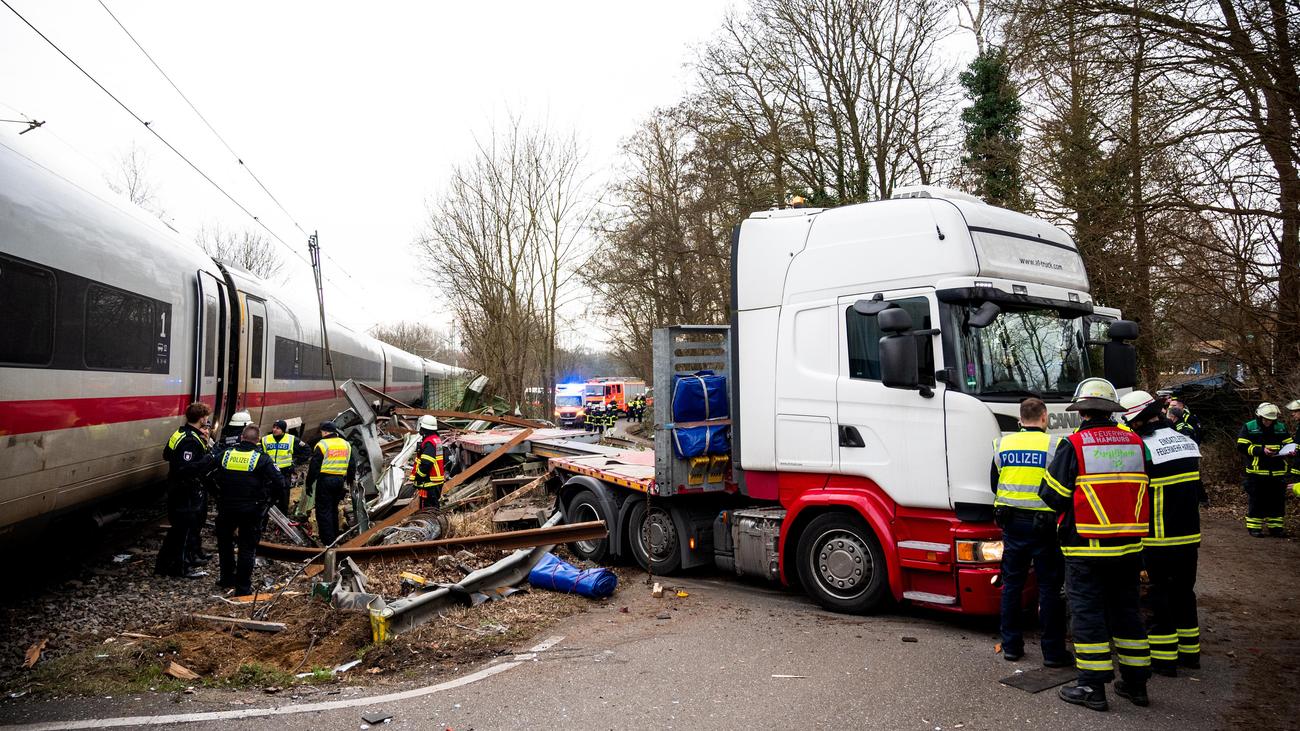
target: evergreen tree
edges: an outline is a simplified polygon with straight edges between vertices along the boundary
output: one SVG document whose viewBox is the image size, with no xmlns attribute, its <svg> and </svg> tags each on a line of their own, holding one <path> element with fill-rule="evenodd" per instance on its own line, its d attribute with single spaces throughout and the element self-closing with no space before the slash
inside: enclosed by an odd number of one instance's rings
<svg viewBox="0 0 1300 731">
<path fill-rule="evenodd" d="M 1026 210 L 1030 202 L 1023 186 L 1021 163 L 1021 105 L 1016 88 L 1010 79 L 1009 66 L 1005 52 L 1001 48 L 985 48 L 958 78 L 972 104 L 962 110 L 961 118 L 965 129 L 963 165 L 972 175 L 974 192 L 990 204 L 1021 211 Z"/>
</svg>

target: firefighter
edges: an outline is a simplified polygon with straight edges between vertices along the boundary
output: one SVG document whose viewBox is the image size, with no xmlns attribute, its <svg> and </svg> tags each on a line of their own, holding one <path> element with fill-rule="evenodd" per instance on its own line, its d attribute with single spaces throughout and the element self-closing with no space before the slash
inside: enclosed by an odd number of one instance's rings
<svg viewBox="0 0 1300 731">
<path fill-rule="evenodd" d="M 321 542 L 327 546 L 332 545 L 339 536 L 339 505 L 347 491 L 347 483 L 352 482 L 355 476 L 355 465 L 352 459 L 351 446 L 348 441 L 340 437 L 334 422 L 326 421 L 319 425 L 321 436 L 312 452 L 306 480 L 306 493 L 314 495 L 318 532 Z"/>
<path fill-rule="evenodd" d="M 1139 582 L 1142 542 L 1149 529 L 1143 441 L 1137 434 L 1117 428 L 1109 415 L 1125 410 L 1118 402 L 1114 386 L 1103 378 L 1088 378 L 1079 384 L 1068 410 L 1080 412 L 1083 418 L 1079 430 L 1065 438 L 1053 457 L 1037 494 L 1058 514 L 1058 533 L 1066 568 L 1066 587 L 1073 624 L 1074 651 L 1078 672 L 1076 682 L 1058 691 L 1063 701 L 1101 711 L 1109 709 L 1104 685 L 1115 678 L 1111 655 L 1112 642 L 1122 679 L 1114 685 L 1117 694 L 1140 706 L 1148 706 L 1147 681 L 1150 675 L 1149 645 L 1139 609 Z"/>
<path fill-rule="evenodd" d="M 219 586 L 234 589 L 237 595 L 252 595 L 251 577 L 265 513 L 274 497 L 283 489 L 283 477 L 270 458 L 259 447 L 259 428 L 250 424 L 244 428 L 236 445 L 222 451 L 217 461 L 216 477 L 217 489 L 217 513 L 216 528 L 220 566 Z"/>
<path fill-rule="evenodd" d="M 643 394 L 637 396 L 634 401 L 634 418 L 637 423 L 642 423 L 644 419 L 646 407 L 646 399 Z"/>
<path fill-rule="evenodd" d="M 249 412 L 245 411 L 240 411 L 233 414 L 227 424 L 223 428 L 217 445 L 224 449 L 235 446 L 241 441 L 243 429 L 247 426 L 253 423 Z"/>
<path fill-rule="evenodd" d="M 1149 596 L 1153 610 L 1148 632 L 1153 672 L 1176 678 L 1178 665 L 1195 669 L 1200 667 L 1200 637 L 1194 588 L 1196 580 L 1200 529 L 1198 498 L 1201 484 L 1199 446 L 1186 434 L 1176 431 L 1172 422 L 1161 415 L 1160 403 L 1145 391 L 1135 391 L 1120 399 L 1125 408 L 1124 418 L 1143 441 L 1151 504 L 1150 532 L 1143 540 L 1143 560 L 1149 579 Z"/>
<path fill-rule="evenodd" d="M 420 416 L 418 427 L 421 439 L 416 461 L 412 471 L 412 475 L 421 509 L 440 507 L 442 489 L 445 481 L 444 472 L 444 458 L 441 452 L 440 438 L 437 432 L 438 425 L 436 418 L 430 415 Z"/>
<path fill-rule="evenodd" d="M 287 433 L 287 421 L 277 420 L 273 424 L 271 433 L 262 438 L 261 446 L 276 468 L 280 470 L 284 483 L 283 489 L 275 496 L 274 503 L 283 514 L 289 515 L 289 494 L 292 487 L 295 464 L 305 461 L 307 454 L 307 447 L 292 434 Z"/>
<path fill-rule="evenodd" d="M 1040 639 L 1044 665 L 1048 667 L 1067 667 L 1073 660 L 1065 645 L 1065 608 L 1061 593 L 1064 577 L 1064 564 L 1056 536 L 1053 511 L 1037 496 L 1048 462 L 1061 439 L 1046 434 L 1047 408 L 1042 399 L 1030 398 L 1020 403 L 1020 431 L 1005 435 L 995 442 L 992 476 L 995 520 L 1003 532 L 1001 627 L 1003 658 L 1009 661 L 1018 661 L 1024 656 L 1024 640 L 1021 625 L 1023 595 L 1031 564 L 1038 582 L 1040 623 L 1043 630 Z"/>
<path fill-rule="evenodd" d="M 595 431 L 598 420 L 597 408 L 595 404 L 588 404 L 584 410 L 584 429 L 589 432 Z"/>
<path fill-rule="evenodd" d="M 603 425 L 606 430 L 612 430 L 616 425 L 620 415 L 618 405 L 615 400 L 610 400 L 605 407 L 605 416 Z"/>
<path fill-rule="evenodd" d="M 169 529 L 157 556 L 155 572 L 160 575 L 194 579 L 208 575 L 196 567 L 202 562 L 193 552 L 193 547 L 198 541 L 191 537 L 202 529 L 202 525 L 199 521 L 200 510 L 205 498 L 205 476 L 212 466 L 212 457 L 210 453 L 208 418 L 212 409 L 206 404 L 197 401 L 187 407 L 185 414 L 186 423 L 171 435 L 163 451 L 163 457 L 169 464 L 166 494 Z"/>
<path fill-rule="evenodd" d="M 1176 431 L 1190 438 L 1199 445 L 1202 437 L 1199 419 L 1195 417 L 1185 403 L 1176 398 L 1169 400 L 1167 408 L 1167 417 Z"/>
<path fill-rule="evenodd" d="M 1237 438 L 1237 449 L 1247 457 L 1246 474 L 1243 486 L 1248 496 L 1248 509 L 1246 524 L 1249 534 L 1254 537 L 1266 537 L 1265 528 L 1270 535 L 1280 537 L 1285 535 L 1284 521 L 1285 509 L 1285 483 L 1291 471 L 1287 458 L 1278 455 L 1283 446 L 1294 442 L 1292 437 L 1280 420 L 1281 412 L 1275 404 L 1264 402 L 1255 411 L 1256 418 L 1244 424 Z"/>
</svg>

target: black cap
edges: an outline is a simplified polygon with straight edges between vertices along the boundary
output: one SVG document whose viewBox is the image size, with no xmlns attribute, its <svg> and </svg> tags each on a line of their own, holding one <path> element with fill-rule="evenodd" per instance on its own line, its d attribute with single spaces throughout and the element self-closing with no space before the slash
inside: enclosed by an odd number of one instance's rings
<svg viewBox="0 0 1300 731">
<path fill-rule="evenodd" d="M 333 433 L 337 433 L 338 429 L 332 421 L 324 421 L 319 425 L 319 430 L 323 432 L 327 431 Z"/>
<path fill-rule="evenodd" d="M 276 420 L 273 424 L 273 428 L 279 428 L 283 430 L 287 430 L 287 422 L 284 420 Z"/>
</svg>

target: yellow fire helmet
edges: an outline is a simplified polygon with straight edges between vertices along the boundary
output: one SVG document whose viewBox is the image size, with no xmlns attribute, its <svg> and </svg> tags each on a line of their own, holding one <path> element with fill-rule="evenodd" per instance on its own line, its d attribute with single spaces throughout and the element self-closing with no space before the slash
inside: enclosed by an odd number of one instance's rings
<svg viewBox="0 0 1300 731">
<path fill-rule="evenodd" d="M 1070 411 L 1097 411 L 1120 412 L 1125 411 L 1125 407 L 1118 402 L 1118 396 L 1115 388 L 1107 379 L 1094 377 L 1083 380 L 1078 384 L 1071 404 L 1066 409 Z"/>
<path fill-rule="evenodd" d="M 1255 412 L 1256 416 L 1267 419 L 1273 420 L 1277 420 L 1281 415 L 1280 409 L 1274 403 L 1264 402 L 1259 405 Z"/>
</svg>

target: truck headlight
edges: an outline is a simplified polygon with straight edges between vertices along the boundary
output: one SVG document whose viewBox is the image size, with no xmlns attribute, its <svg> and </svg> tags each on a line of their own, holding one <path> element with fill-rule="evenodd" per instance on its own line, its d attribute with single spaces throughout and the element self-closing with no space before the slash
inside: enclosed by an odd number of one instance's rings
<svg viewBox="0 0 1300 731">
<path fill-rule="evenodd" d="M 1000 563 L 1003 552 L 1003 541 L 987 541 L 958 539 L 956 543 L 957 560 L 961 563 Z"/>
</svg>

